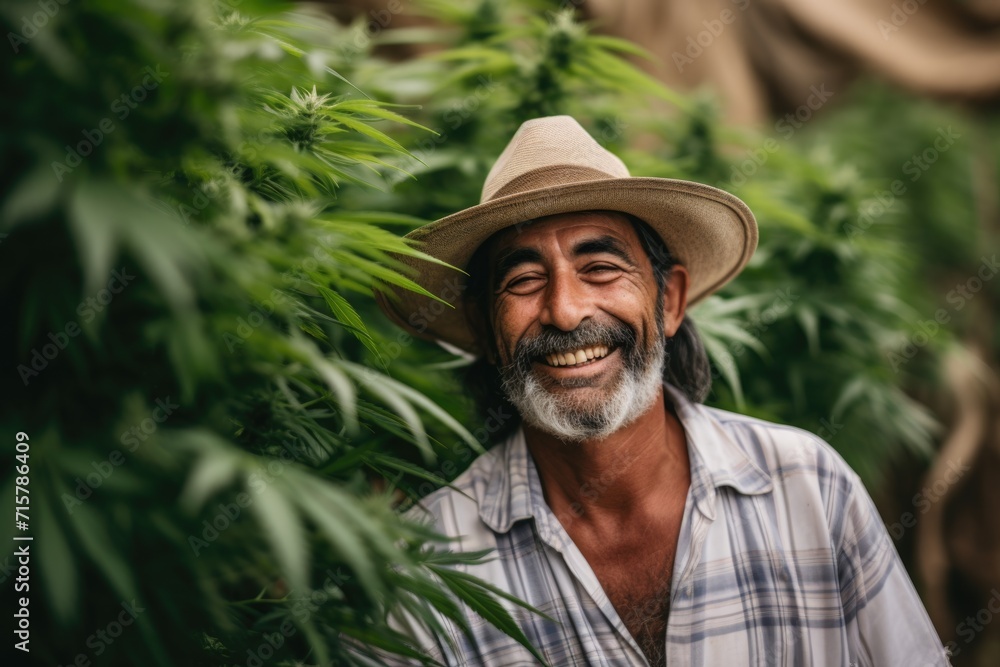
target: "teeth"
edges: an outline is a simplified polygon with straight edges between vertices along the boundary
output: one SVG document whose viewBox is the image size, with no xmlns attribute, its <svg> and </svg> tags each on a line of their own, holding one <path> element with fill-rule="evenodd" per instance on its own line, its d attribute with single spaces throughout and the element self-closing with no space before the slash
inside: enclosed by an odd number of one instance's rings
<svg viewBox="0 0 1000 667">
<path fill-rule="evenodd" d="M 590 360 L 602 358 L 608 354 L 609 350 L 608 346 L 595 346 L 576 350 L 551 354 L 546 356 L 546 362 L 552 366 L 570 366 L 585 363 Z"/>
</svg>

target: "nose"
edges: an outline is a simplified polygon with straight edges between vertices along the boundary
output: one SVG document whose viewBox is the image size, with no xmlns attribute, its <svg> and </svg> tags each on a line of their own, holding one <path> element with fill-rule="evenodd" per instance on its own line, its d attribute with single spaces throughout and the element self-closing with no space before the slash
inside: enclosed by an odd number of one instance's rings
<svg viewBox="0 0 1000 667">
<path fill-rule="evenodd" d="M 595 307 L 592 297 L 588 292 L 587 287 L 572 271 L 556 271 L 551 273 L 544 297 L 544 303 L 539 319 L 540 324 L 553 326 L 567 332 L 575 329 L 585 320 L 593 315 Z"/>
</svg>

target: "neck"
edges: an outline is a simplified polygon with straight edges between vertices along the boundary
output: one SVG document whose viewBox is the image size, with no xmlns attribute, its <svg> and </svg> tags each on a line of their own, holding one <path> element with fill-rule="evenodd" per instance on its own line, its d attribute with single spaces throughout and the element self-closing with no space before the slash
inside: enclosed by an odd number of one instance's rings
<svg viewBox="0 0 1000 667">
<path fill-rule="evenodd" d="M 667 499 L 675 500 L 681 490 L 685 496 L 690 482 L 690 468 L 684 430 L 672 409 L 665 404 L 662 387 L 652 406 L 635 421 L 604 439 L 570 443 L 563 442 L 552 435 L 528 425 L 524 426 L 526 442 L 536 464 L 547 503 L 557 517 L 573 516 L 575 520 L 593 523 L 619 520 L 656 510 L 658 504 Z"/>
</svg>

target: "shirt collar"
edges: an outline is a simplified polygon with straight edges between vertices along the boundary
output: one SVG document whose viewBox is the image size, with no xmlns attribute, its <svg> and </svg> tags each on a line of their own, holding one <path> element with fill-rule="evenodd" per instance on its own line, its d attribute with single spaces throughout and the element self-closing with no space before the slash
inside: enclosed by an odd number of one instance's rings
<svg viewBox="0 0 1000 667">
<path fill-rule="evenodd" d="M 770 492 L 773 487 L 771 477 L 732 436 L 729 431 L 707 407 L 690 401 L 681 391 L 668 383 L 664 383 L 665 392 L 672 403 L 685 431 L 691 468 L 691 495 L 697 508 L 710 520 L 715 519 L 715 497 L 719 487 L 728 486 L 745 495 L 754 495 Z M 516 521 L 539 516 L 537 510 L 544 502 L 536 468 L 525 441 L 523 429 L 519 428 L 501 447 L 498 464 L 478 499 L 480 519 L 495 532 L 506 533 Z"/>
<path fill-rule="evenodd" d="M 533 507 L 530 478 L 537 475 L 534 463 L 527 448 L 523 430 L 520 426 L 507 441 L 500 445 L 500 458 L 481 496 L 478 500 L 480 518 L 496 533 L 506 533 L 516 521 L 533 517 Z"/>
<path fill-rule="evenodd" d="M 691 494 L 698 508 L 708 519 L 715 520 L 715 497 L 718 488 L 728 486 L 745 495 L 756 495 L 772 491 L 773 485 L 770 475 L 734 437 L 731 431 L 716 415 L 716 411 L 690 401 L 679 389 L 664 382 L 665 392 L 672 401 L 678 417 L 684 428 L 688 445 L 691 470 Z"/>
</svg>

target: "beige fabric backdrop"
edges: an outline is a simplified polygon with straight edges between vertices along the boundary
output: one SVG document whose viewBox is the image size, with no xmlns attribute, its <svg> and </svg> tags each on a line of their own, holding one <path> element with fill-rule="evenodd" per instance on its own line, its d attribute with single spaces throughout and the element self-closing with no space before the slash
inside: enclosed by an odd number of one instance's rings
<svg viewBox="0 0 1000 667">
<path fill-rule="evenodd" d="M 826 84 L 830 90 L 842 90 L 857 73 L 867 70 L 924 95 L 982 101 L 1000 98 L 1000 0 L 978 0 L 960 3 L 913 0 L 708 0 L 698 2 L 671 0 L 587 0 L 579 8 L 606 32 L 635 41 L 658 57 L 658 65 L 642 65 L 668 85 L 682 90 L 708 83 L 721 95 L 730 120 L 746 124 L 757 124 L 804 104 L 812 86 Z"/>
</svg>

